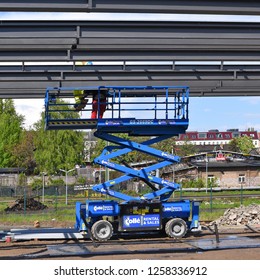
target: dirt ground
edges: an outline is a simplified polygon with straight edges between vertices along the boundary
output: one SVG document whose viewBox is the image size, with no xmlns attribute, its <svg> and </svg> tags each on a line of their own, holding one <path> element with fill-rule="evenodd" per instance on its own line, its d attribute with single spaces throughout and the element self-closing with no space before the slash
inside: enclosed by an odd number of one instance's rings
<svg viewBox="0 0 260 280">
<path fill-rule="evenodd" d="M 88 254 L 77 254 L 57 256 L 53 255 L 48 255 L 48 247 L 55 245 L 56 246 L 62 248 L 73 246 L 80 246 L 79 248 L 86 246 L 89 248 L 93 246 L 91 242 L 82 240 L 40 240 L 5 242 L 0 242 L 0 260 L 7 259 L 51 259 L 84 260 L 119 260 L 134 259 L 157 260 L 260 260 L 260 248 L 248 248 L 212 250 L 200 250 L 193 246 L 187 245 L 186 241 L 205 240 L 211 239 L 215 242 L 216 236 L 208 230 L 204 230 L 202 234 L 199 237 L 191 236 L 181 239 L 181 242 L 172 242 L 165 237 L 162 242 L 158 238 L 151 241 L 145 238 L 145 243 L 138 244 L 129 242 L 125 239 L 114 240 L 110 241 L 119 248 L 127 248 L 128 252 L 124 253 L 113 253 L 114 246 L 111 246 L 111 251 L 104 249 L 104 254 L 100 253 L 100 250 L 97 255 L 94 248 L 94 253 Z M 260 243 L 260 232 L 253 232 L 246 228 L 223 228 L 218 230 L 220 239 L 232 236 L 236 238 L 244 237 L 248 237 Z M 98 249 L 106 248 L 101 244 Z M 150 252 L 144 251 L 148 248 L 152 249 Z M 136 241 L 141 240 L 137 238 Z"/>
</svg>

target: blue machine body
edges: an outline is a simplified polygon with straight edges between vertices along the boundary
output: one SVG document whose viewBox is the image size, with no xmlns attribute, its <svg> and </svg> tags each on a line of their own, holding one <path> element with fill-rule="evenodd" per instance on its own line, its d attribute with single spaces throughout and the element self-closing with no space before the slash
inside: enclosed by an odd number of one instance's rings
<svg viewBox="0 0 260 280">
<path fill-rule="evenodd" d="M 87 200 L 86 203 L 86 218 L 93 217 L 93 218 L 103 216 L 115 216 L 119 215 L 119 206 L 118 202 L 111 200 L 99 200 L 95 201 L 91 200 Z"/>
<path fill-rule="evenodd" d="M 106 217 L 116 217 L 119 221 L 119 231 L 123 232 L 137 230 L 141 231 L 161 229 L 164 221 L 173 218 L 181 218 L 185 220 L 190 230 L 199 226 L 199 202 L 186 200 L 157 203 L 131 203 L 129 208 L 129 204 L 120 204 L 119 202 L 111 200 L 87 200 L 86 203 L 76 202 L 76 222 L 75 227 L 80 231 L 86 231 L 86 226 L 80 215 L 83 215 L 88 220 L 90 220 L 90 225 L 99 219 Z M 124 209 L 132 209 L 131 213 L 130 213 Z M 191 215 L 191 221 L 189 219 Z"/>
</svg>

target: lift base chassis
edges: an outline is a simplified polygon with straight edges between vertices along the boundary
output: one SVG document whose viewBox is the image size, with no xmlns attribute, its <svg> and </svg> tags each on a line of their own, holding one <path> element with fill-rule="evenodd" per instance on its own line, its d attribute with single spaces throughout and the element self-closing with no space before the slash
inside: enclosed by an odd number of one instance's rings
<svg viewBox="0 0 260 280">
<path fill-rule="evenodd" d="M 105 241 L 111 238 L 113 233 L 122 232 L 140 232 L 165 230 L 166 234 L 171 237 L 180 238 L 186 235 L 187 231 L 193 231 L 200 230 L 199 217 L 199 202 L 186 200 L 167 202 L 137 202 L 119 203 L 113 200 L 101 200 L 95 201 L 91 200 L 87 200 L 86 203 L 76 202 L 76 222 L 75 227 L 80 231 L 89 231 L 93 238 L 99 241 Z"/>
</svg>

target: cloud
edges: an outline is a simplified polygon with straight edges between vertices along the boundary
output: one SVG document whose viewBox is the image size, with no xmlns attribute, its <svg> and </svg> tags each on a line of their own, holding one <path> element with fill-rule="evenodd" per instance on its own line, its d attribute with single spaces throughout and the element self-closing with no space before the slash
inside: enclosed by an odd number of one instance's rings
<svg viewBox="0 0 260 280">
<path fill-rule="evenodd" d="M 25 118 L 24 124 L 24 128 L 28 129 L 31 126 L 40 119 L 41 115 L 41 112 L 44 111 L 44 103 L 43 99 L 14 99 L 14 102 L 17 113 L 18 113 L 24 116 Z"/>
</svg>

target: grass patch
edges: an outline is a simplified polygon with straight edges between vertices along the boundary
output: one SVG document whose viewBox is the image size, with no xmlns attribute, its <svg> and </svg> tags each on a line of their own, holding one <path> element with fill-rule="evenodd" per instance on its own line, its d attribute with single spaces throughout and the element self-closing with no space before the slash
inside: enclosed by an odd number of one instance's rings
<svg viewBox="0 0 260 280">
<path fill-rule="evenodd" d="M 75 202 L 79 201 L 83 202 L 87 199 L 83 197 L 68 197 L 68 205 L 65 204 L 65 196 L 58 197 L 46 196 L 44 204 L 48 207 L 47 209 L 38 211 L 25 211 L 5 213 L 4 209 L 15 202 L 16 198 L 0 198 L 0 225 L 10 224 L 11 225 L 19 225 L 23 224 L 32 226 L 34 221 L 37 220 L 45 226 L 59 226 L 59 224 L 68 224 L 73 225 L 75 222 Z M 239 207 L 241 204 L 241 197 L 234 198 L 232 197 L 225 198 L 219 197 L 214 192 L 212 201 L 210 201 L 210 197 L 204 198 L 200 208 L 200 221 L 204 220 L 209 221 L 214 220 L 222 216 L 226 209 Z M 244 197 L 242 201 L 244 206 L 247 206 L 253 204 L 260 204 L 259 198 L 250 198 Z M 200 193 L 188 192 L 190 193 L 183 192 L 182 194 L 196 198 L 196 195 L 203 195 Z M 238 192 L 228 191 L 230 192 L 221 192 L 218 194 L 241 194 Z M 251 193 L 253 191 L 245 191 L 244 194 Z M 175 191 L 175 198 L 178 198 L 177 193 Z"/>
</svg>

